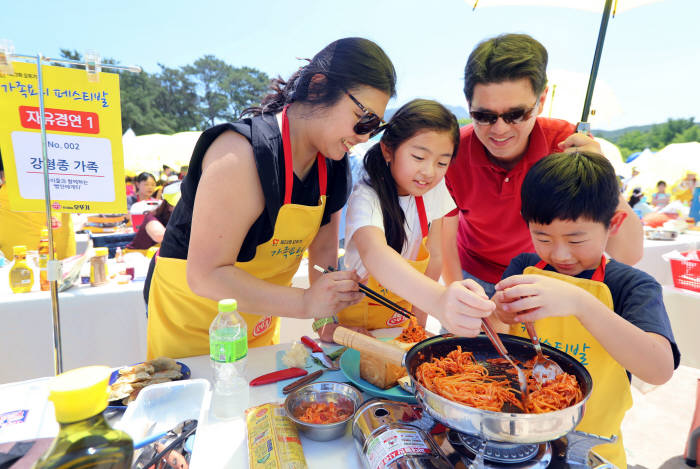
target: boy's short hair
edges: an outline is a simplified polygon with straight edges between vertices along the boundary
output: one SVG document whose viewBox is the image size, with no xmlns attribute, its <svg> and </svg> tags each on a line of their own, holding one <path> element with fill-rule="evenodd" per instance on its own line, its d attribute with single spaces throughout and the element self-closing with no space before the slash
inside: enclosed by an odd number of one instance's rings
<svg viewBox="0 0 700 469">
<path fill-rule="evenodd" d="M 483 41 L 476 46 L 469 56 L 465 68 L 464 92 L 468 103 L 471 103 L 475 85 L 480 84 L 498 83 L 526 78 L 530 81 L 534 93 L 538 96 L 544 91 L 547 82 L 546 71 L 548 56 L 546 49 L 542 44 L 527 34 L 504 34 Z"/>
<path fill-rule="evenodd" d="M 582 152 L 552 154 L 538 161 L 527 173 L 521 187 L 521 214 L 527 223 L 533 222 L 538 224 L 547 225 L 556 219 L 567 220 L 575 220 L 582 218 L 601 223 L 608 228 L 619 202 L 619 187 L 613 166 L 605 157 L 596 153 Z"/>
</svg>

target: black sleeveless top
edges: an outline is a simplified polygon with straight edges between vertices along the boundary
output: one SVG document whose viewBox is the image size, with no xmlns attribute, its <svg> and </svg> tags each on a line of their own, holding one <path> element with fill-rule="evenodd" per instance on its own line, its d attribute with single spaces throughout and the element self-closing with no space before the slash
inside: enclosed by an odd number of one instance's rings
<svg viewBox="0 0 700 469">
<path fill-rule="evenodd" d="M 253 260 L 257 246 L 266 242 L 272 237 L 277 215 L 284 201 L 285 186 L 283 146 L 281 132 L 274 115 L 268 114 L 245 119 L 232 123 L 220 124 L 203 132 L 194 149 L 189 165 L 189 170 L 181 184 L 181 198 L 170 217 L 160 249 L 160 256 L 182 259 L 186 259 L 190 237 L 194 199 L 202 172 L 202 161 L 207 150 L 213 141 L 225 131 L 232 130 L 244 136 L 251 143 L 265 202 L 265 207 L 246 235 L 237 257 L 238 263 Z M 347 155 L 342 160 L 336 161 L 326 158 L 327 172 L 327 200 L 321 224 L 325 226 L 330 220 L 331 214 L 342 209 L 348 198 L 352 186 Z M 318 204 L 320 193 L 317 162 L 315 162 L 303 181 L 294 175 L 292 203 L 303 205 L 314 206 Z M 220 217 L 237 217 L 226 207 L 222 207 Z"/>
</svg>

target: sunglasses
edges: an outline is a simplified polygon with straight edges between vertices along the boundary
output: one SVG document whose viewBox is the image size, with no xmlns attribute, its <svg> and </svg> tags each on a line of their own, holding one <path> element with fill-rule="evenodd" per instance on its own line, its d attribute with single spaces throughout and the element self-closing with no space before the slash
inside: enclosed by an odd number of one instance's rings
<svg viewBox="0 0 700 469">
<path fill-rule="evenodd" d="M 492 125 L 497 122 L 498 118 L 502 118 L 505 123 L 510 124 L 517 124 L 529 119 L 537 106 L 537 100 L 532 107 L 528 109 L 517 109 L 498 114 L 490 111 L 474 111 L 470 110 L 470 114 L 474 122 L 481 125 Z"/>
<path fill-rule="evenodd" d="M 386 122 L 376 114 L 370 111 L 362 104 L 349 92 L 345 91 L 352 101 L 359 107 L 363 114 L 353 128 L 354 132 L 358 135 L 370 134 L 370 138 L 382 131 L 386 125 Z"/>
</svg>

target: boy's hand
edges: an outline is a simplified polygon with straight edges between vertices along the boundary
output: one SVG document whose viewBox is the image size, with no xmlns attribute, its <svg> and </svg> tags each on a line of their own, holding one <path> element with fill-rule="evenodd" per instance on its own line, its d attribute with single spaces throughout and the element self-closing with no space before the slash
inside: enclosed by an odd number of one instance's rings
<svg viewBox="0 0 700 469">
<path fill-rule="evenodd" d="M 503 322 L 510 324 L 521 322 L 533 322 L 544 317 L 563 316 L 576 316 L 581 310 L 582 294 L 587 292 L 569 283 L 541 275 L 515 275 L 501 281 L 495 286 L 496 292 L 493 298 L 497 306 L 496 315 Z"/>
<path fill-rule="evenodd" d="M 453 334 L 462 336 L 473 337 L 479 334 L 481 329 L 481 318 L 489 316 L 495 308 L 495 304 L 489 300 L 481 286 L 472 279 L 452 282 L 441 296 L 439 300 L 439 311 L 434 312 L 444 327 Z"/>
</svg>

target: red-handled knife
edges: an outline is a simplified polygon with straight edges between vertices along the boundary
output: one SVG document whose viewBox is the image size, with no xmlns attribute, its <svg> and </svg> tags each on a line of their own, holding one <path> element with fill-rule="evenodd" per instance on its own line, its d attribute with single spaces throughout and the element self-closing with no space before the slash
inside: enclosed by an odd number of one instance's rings
<svg viewBox="0 0 700 469">
<path fill-rule="evenodd" d="M 302 336 L 301 339 L 302 343 L 311 349 L 312 351 L 311 355 L 321 361 L 326 368 L 331 369 L 337 369 L 333 364 L 329 357 L 325 354 L 323 350 L 314 340 L 307 336 Z"/>
<path fill-rule="evenodd" d="M 308 371 L 304 369 L 295 367 L 285 369 L 276 371 L 262 375 L 250 381 L 250 386 L 254 386 L 268 384 L 288 379 L 307 375 Z"/>
</svg>

